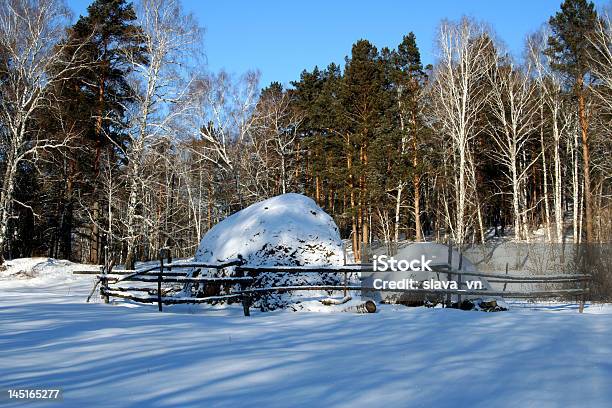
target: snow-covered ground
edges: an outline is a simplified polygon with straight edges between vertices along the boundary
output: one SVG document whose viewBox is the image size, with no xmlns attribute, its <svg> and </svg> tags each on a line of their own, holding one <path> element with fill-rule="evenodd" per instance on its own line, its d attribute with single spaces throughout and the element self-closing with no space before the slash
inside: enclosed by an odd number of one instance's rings
<svg viewBox="0 0 612 408">
<path fill-rule="evenodd" d="M 447 309 L 383 307 L 375 314 L 325 313 L 275 311 L 243 317 L 240 308 L 169 307 L 159 314 L 154 306 L 138 306 L 127 303 L 110 304 L 84 303 L 94 278 L 90 276 L 72 276 L 71 271 L 82 267 L 62 261 L 14 260 L 8 270 L 0 274 L 0 388 L 61 388 L 65 391 L 62 406 L 240 407 L 247 406 L 275 406 L 536 407 L 612 407 L 612 306 L 589 305 L 581 316 L 572 304 L 537 304 L 515 303 L 510 311 L 497 313 L 469 312 Z M 10 402 L 2 395 L 0 406 L 27 406 L 22 402 Z M 20 280 L 13 276 L 21 269 Z"/>
</svg>

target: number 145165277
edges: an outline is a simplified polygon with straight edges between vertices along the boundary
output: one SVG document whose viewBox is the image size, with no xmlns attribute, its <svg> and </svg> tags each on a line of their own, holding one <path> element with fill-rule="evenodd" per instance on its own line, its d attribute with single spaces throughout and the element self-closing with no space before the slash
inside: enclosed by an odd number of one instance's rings
<svg viewBox="0 0 612 408">
<path fill-rule="evenodd" d="M 58 400 L 62 398 L 62 394 L 60 389 L 8 389 L 4 396 L 11 400 Z"/>
</svg>

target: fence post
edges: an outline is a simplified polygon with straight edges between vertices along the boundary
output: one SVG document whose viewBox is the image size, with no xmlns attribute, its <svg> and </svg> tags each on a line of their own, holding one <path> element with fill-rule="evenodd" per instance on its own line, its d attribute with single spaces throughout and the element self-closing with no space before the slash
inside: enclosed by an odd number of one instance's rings
<svg viewBox="0 0 612 408">
<path fill-rule="evenodd" d="M 104 265 L 109 265 L 109 250 L 108 245 L 105 245 L 104 248 Z"/>
<path fill-rule="evenodd" d="M 347 286 L 348 284 L 348 274 L 345 270 L 344 275 L 344 289 L 343 293 L 345 299 L 348 294 Z M 343 249 L 344 265 L 346 268 L 347 264 L 347 256 L 346 247 L 343 242 Z M 362 262 L 361 262 L 362 264 L 364 263 Z"/>
<path fill-rule="evenodd" d="M 109 304 L 108 287 L 107 266 L 108 265 L 106 265 L 102 267 L 101 288 L 101 290 L 103 294 L 103 300 L 105 304 Z"/>
<path fill-rule="evenodd" d="M 249 315 L 250 317 L 250 297 L 248 293 L 243 293 L 242 297 L 242 301 L 244 316 L 248 317 Z"/>
<path fill-rule="evenodd" d="M 508 275 L 508 271 L 509 265 L 510 264 L 506 263 L 505 268 L 505 274 Z M 503 291 L 504 293 L 506 290 L 508 282 L 504 282 Z"/>
<path fill-rule="evenodd" d="M 462 276 L 460 272 L 461 272 L 462 268 L 463 256 L 462 251 L 460 251 L 459 265 L 458 270 L 458 288 L 460 291 L 461 287 L 462 281 Z M 462 298 L 461 294 L 458 294 L 458 299 L 457 308 L 461 308 Z"/>
<path fill-rule="evenodd" d="M 171 248 L 169 247 L 166 248 L 167 254 L 167 260 L 168 264 L 172 264 L 172 261 Z M 172 271 L 172 267 L 168 267 L 168 271 L 170 272 Z"/>
<path fill-rule="evenodd" d="M 162 295 L 161 291 L 162 277 L 164 269 L 164 249 L 160 249 L 160 268 L 158 276 L 158 288 L 157 292 L 158 304 L 158 308 L 159 312 L 162 312 Z"/>
<path fill-rule="evenodd" d="M 584 280 L 581 286 L 582 286 L 583 292 L 580 296 L 579 311 L 579 313 L 583 313 L 585 304 L 585 296 L 587 291 L 589 287 L 589 281 L 593 278 L 589 278 Z"/>
<path fill-rule="evenodd" d="M 449 237 L 448 246 L 448 262 L 447 279 L 449 282 L 452 278 L 452 274 L 451 276 L 452 268 L 452 241 Z M 449 292 L 446 297 L 446 307 L 450 307 L 451 305 L 451 295 Z"/>
</svg>

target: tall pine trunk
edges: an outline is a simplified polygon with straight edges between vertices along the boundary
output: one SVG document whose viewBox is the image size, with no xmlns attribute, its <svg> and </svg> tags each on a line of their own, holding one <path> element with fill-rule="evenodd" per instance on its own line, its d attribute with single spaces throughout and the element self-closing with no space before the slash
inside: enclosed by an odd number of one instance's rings
<svg viewBox="0 0 612 408">
<path fill-rule="evenodd" d="M 415 128 L 413 132 L 413 169 L 414 173 L 413 178 L 414 202 L 415 235 L 415 241 L 419 242 L 423 240 L 422 231 L 420 212 L 420 176 L 417 172 L 418 167 L 419 163 L 416 124 L 416 119 L 413 112 L 413 120 Z"/>
</svg>

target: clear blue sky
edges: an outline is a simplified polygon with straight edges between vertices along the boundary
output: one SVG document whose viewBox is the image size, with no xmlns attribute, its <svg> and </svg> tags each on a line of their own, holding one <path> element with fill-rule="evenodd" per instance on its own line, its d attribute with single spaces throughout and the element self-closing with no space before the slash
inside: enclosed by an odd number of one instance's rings
<svg viewBox="0 0 612 408">
<path fill-rule="evenodd" d="M 434 39 L 437 26 L 442 18 L 456 19 L 466 15 L 489 23 L 513 54 L 520 56 L 526 34 L 535 30 L 559 9 L 561 0 L 427 0 L 413 1 L 313 0 L 309 1 L 253 0 L 183 0 L 184 10 L 193 12 L 206 30 L 205 45 L 209 69 L 215 71 L 224 68 L 229 72 L 238 74 L 250 69 L 260 69 L 263 87 L 274 80 L 286 84 L 298 78 L 301 71 L 315 66 L 324 67 L 331 62 L 342 63 L 345 55 L 350 53 L 351 45 L 360 38 L 368 39 L 380 49 L 385 46 L 395 47 L 409 31 L 415 32 L 424 64 L 434 62 Z M 76 15 L 85 13 L 89 0 L 67 0 Z M 607 4 L 607 0 L 596 0 L 596 6 Z"/>
</svg>

